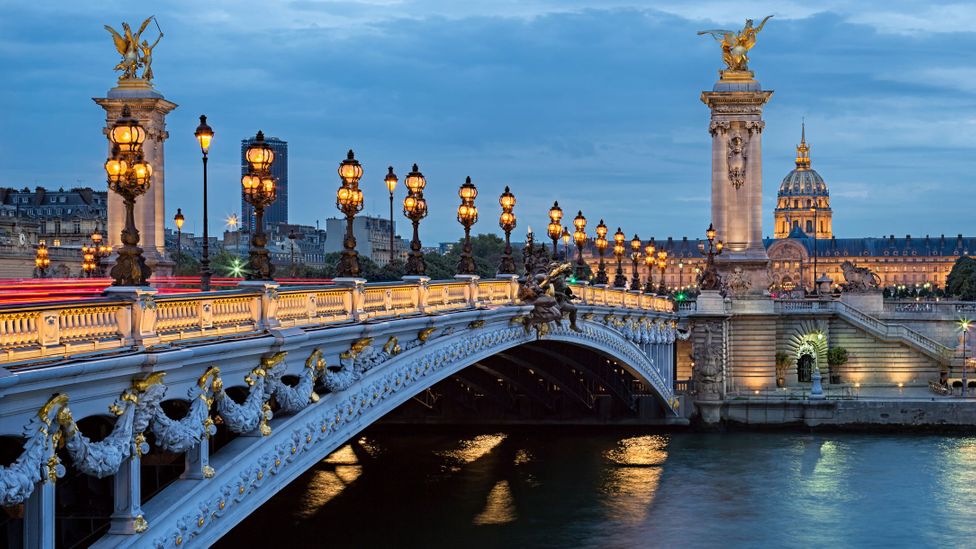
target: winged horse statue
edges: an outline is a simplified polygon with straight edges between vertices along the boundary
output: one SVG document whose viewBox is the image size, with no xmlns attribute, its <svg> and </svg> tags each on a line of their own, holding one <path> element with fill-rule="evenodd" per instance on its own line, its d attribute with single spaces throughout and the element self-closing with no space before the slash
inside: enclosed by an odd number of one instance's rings
<svg viewBox="0 0 976 549">
<path fill-rule="evenodd" d="M 123 72 L 120 80 L 139 78 L 137 74 L 138 68 L 144 64 L 142 57 L 140 55 L 140 46 L 139 41 L 142 34 L 154 18 L 152 15 L 142 23 L 137 32 L 133 34 L 132 30 L 128 23 L 122 22 L 123 33 L 121 34 L 107 24 L 103 27 L 111 34 L 118 52 L 122 56 L 122 60 L 114 67 L 114 70 Z"/>
<path fill-rule="evenodd" d="M 757 36 L 769 19 L 774 16 L 770 15 L 762 20 L 758 26 L 754 28 L 752 19 L 747 19 L 744 28 L 738 32 L 730 30 L 719 29 L 699 31 L 698 35 L 708 34 L 721 43 L 723 54 L 723 60 L 726 64 L 729 71 L 748 71 L 748 51 L 755 45 Z"/>
</svg>

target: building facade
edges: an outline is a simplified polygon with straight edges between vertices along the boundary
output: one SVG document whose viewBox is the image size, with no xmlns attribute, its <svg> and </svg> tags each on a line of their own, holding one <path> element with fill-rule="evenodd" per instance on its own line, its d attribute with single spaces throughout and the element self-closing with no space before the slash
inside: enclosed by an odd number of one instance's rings
<svg viewBox="0 0 976 549">
<path fill-rule="evenodd" d="M 275 157 L 271 167 L 271 173 L 277 180 L 277 196 L 275 202 L 266 208 L 264 212 L 264 222 L 266 228 L 282 223 L 288 223 L 288 143 L 276 137 L 265 137 L 265 143 L 274 151 Z M 245 200 L 242 190 L 241 199 L 241 223 L 248 231 L 253 231 L 255 227 L 254 208 Z M 241 140 L 241 176 L 245 175 L 249 169 L 245 156 L 247 148 L 255 142 L 255 137 Z"/>
<path fill-rule="evenodd" d="M 381 267 L 387 265 L 390 261 L 391 256 L 390 243 L 391 223 L 395 234 L 395 222 L 385 218 L 361 215 L 354 218 L 353 227 L 353 232 L 357 242 L 356 247 L 359 254 L 369 258 Z M 331 218 L 326 220 L 326 230 L 325 253 L 342 252 L 346 225 L 345 219 L 339 218 Z M 407 245 L 399 236 L 395 236 L 393 256 L 402 261 L 406 257 Z"/>
</svg>

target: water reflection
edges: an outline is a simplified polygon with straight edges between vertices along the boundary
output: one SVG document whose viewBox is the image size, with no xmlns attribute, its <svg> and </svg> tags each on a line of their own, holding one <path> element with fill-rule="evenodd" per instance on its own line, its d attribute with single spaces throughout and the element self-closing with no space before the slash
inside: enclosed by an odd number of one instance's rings
<svg viewBox="0 0 976 549">
<path fill-rule="evenodd" d="M 517 518 L 514 499 L 512 495 L 511 489 L 507 480 L 501 480 L 494 485 L 489 493 L 484 509 L 475 517 L 473 523 L 476 525 L 490 525 L 505 524 L 513 521 Z"/>
<path fill-rule="evenodd" d="M 976 439 L 959 437 L 838 434 L 740 433 L 645 435 L 597 431 L 573 432 L 539 429 L 528 432 L 444 433 L 382 432 L 345 445 L 255 513 L 266 520 L 244 521 L 217 545 L 230 548 L 275 543 L 318 547 L 327 536 L 329 547 L 624 547 L 677 546 L 686 547 L 959 546 L 976 537 Z M 269 520 L 283 528 L 268 529 Z"/>
</svg>

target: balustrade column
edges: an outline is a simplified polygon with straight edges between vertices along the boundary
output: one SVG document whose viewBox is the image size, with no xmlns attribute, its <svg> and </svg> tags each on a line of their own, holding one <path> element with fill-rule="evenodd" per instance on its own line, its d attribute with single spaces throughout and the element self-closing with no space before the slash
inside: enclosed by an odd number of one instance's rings
<svg viewBox="0 0 976 549">
<path fill-rule="evenodd" d="M 364 310 L 365 292 L 365 288 L 366 280 L 359 278 L 344 277 L 334 279 L 334 283 L 341 288 L 347 288 L 349 293 L 346 299 L 347 312 L 354 321 L 359 321 L 366 320 L 366 315 Z"/>
<path fill-rule="evenodd" d="M 213 476 L 213 470 L 209 464 L 209 436 L 205 434 L 198 445 L 188 450 L 185 454 L 185 469 L 180 478 L 195 480 L 209 478 Z"/>
<path fill-rule="evenodd" d="M 24 547 L 28 549 L 47 549 L 55 546 L 55 482 L 48 478 L 47 464 L 42 464 L 42 471 L 43 480 L 39 482 L 25 504 L 24 513 Z"/>
<path fill-rule="evenodd" d="M 114 500 L 114 508 L 111 517 L 109 534 L 135 534 L 145 529 L 145 522 L 142 515 L 141 502 L 141 457 L 138 449 L 134 443 L 130 457 L 123 462 L 113 478 Z"/>
</svg>

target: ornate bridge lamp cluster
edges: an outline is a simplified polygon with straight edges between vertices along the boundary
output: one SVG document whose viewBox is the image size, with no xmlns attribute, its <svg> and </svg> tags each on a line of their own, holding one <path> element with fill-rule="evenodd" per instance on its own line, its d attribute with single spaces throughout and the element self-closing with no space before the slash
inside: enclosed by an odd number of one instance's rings
<svg viewBox="0 0 976 549">
<path fill-rule="evenodd" d="M 201 291 L 209 291 L 212 272 L 210 268 L 209 251 L 208 186 L 208 151 L 214 135 L 213 129 L 207 124 L 207 118 L 204 114 L 199 116 L 200 122 L 194 134 L 201 148 L 203 167 L 203 224 L 202 235 L 203 239 L 200 265 L 201 285 Z M 269 272 L 268 278 L 272 277 Z"/>
<path fill-rule="evenodd" d="M 104 164 L 109 189 L 121 196 L 125 209 L 125 224 L 121 234 L 122 245 L 119 249 L 117 260 L 111 271 L 114 286 L 146 286 L 152 270 L 146 265 L 139 243 L 139 233 L 134 222 L 134 206 L 137 197 L 147 192 L 151 184 L 152 166 L 143 159 L 142 148 L 147 135 L 145 130 L 132 115 L 128 106 L 124 106 L 120 116 L 107 134 L 112 146 L 112 155 Z"/>
<path fill-rule="evenodd" d="M 357 277 L 361 274 L 353 227 L 355 215 L 363 209 L 364 203 L 363 191 L 357 187 L 364 171 L 361 165 L 355 158 L 353 150 L 349 149 L 346 160 L 341 162 L 338 171 L 341 178 L 341 185 L 337 192 L 336 207 L 346 216 L 346 228 L 343 243 L 343 248 L 337 271 L 338 276 L 344 278 Z"/>
<path fill-rule="evenodd" d="M 185 222 L 185 217 L 182 213 L 181 208 L 178 208 L 176 213 L 174 217 L 174 223 L 177 228 L 177 234 L 176 249 L 178 254 L 182 254 L 181 247 L 181 237 L 182 227 Z"/>
<path fill-rule="evenodd" d="M 103 260 L 111 254 L 112 248 L 103 242 L 103 235 L 97 231 L 91 235 L 91 239 L 95 254 L 96 268 L 95 272 L 96 276 L 104 276 Z"/>
<path fill-rule="evenodd" d="M 569 244 L 572 236 L 567 226 L 563 226 L 561 237 L 563 244 L 564 256 L 563 254 L 564 259 L 568 259 L 570 256 L 570 249 Z M 556 249 L 553 252 L 553 257 L 556 258 Z"/>
<path fill-rule="evenodd" d="M 653 275 L 656 262 L 656 248 L 654 239 L 653 237 L 644 249 L 644 259 L 648 274 L 647 281 L 645 285 L 644 292 L 647 294 L 656 294 L 657 289 L 654 283 Z"/>
<path fill-rule="evenodd" d="M 498 270 L 498 274 L 503 275 L 507 275 L 516 274 L 516 267 L 512 253 L 510 238 L 511 231 L 515 229 L 516 225 L 516 217 L 513 212 L 516 201 L 515 197 L 510 191 L 507 185 L 504 191 L 498 200 L 502 210 L 499 220 L 499 225 L 505 234 L 505 246 Z"/>
<path fill-rule="evenodd" d="M 83 277 L 90 278 L 93 276 L 97 268 L 95 252 L 96 248 L 94 244 L 84 244 L 81 249 L 82 256 L 81 271 Z"/>
<path fill-rule="evenodd" d="M 668 252 L 664 250 L 658 250 L 658 267 L 660 270 L 660 283 L 658 293 L 663 296 L 667 294 L 665 275 L 667 264 Z"/>
<path fill-rule="evenodd" d="M 586 264 L 583 258 L 583 248 L 588 240 L 585 230 L 587 221 L 580 210 L 573 221 L 575 229 L 573 235 L 573 239 L 577 249 L 577 257 L 574 275 L 577 281 L 581 281 L 585 279 L 585 270 Z"/>
<path fill-rule="evenodd" d="M 709 227 L 706 231 L 706 236 L 708 245 L 705 268 L 700 272 L 698 283 L 699 289 L 703 291 L 719 290 L 721 287 L 721 280 L 718 274 L 715 264 L 715 256 L 720 255 L 725 247 L 721 240 L 716 241 L 717 233 L 711 223 Z M 705 248 L 704 244 L 699 244 L 700 251 L 705 252 Z"/>
<path fill-rule="evenodd" d="M 265 142 L 263 132 L 258 131 L 254 140 L 244 154 L 248 164 L 248 173 L 241 178 L 244 198 L 254 209 L 255 223 L 250 246 L 248 269 L 245 275 L 247 280 L 272 280 L 274 272 L 266 247 L 267 241 L 263 219 L 265 208 L 276 200 L 276 179 L 269 173 L 276 154 Z"/>
<path fill-rule="evenodd" d="M 599 285 L 607 285 L 609 281 L 606 271 L 606 266 L 604 258 L 608 243 L 606 237 L 608 233 L 608 229 L 602 218 L 596 228 L 595 245 L 599 255 L 599 262 L 598 271 L 594 279 L 594 284 Z"/>
<path fill-rule="evenodd" d="M 413 234 L 410 246 L 410 251 L 406 265 L 405 274 L 409 276 L 424 276 L 426 271 L 425 261 L 421 250 L 422 246 L 419 237 L 419 223 L 427 214 L 427 203 L 423 196 L 426 181 L 422 173 L 418 169 L 418 165 L 414 164 L 411 172 L 406 176 L 405 184 L 409 190 L 403 204 L 404 215 L 411 220 L 413 228 Z"/>
<path fill-rule="evenodd" d="M 37 278 L 45 278 L 50 264 L 49 251 L 45 241 L 41 240 L 37 245 L 35 259 L 35 265 L 37 272 Z"/>
<path fill-rule="evenodd" d="M 476 265 L 473 257 L 470 236 L 471 227 L 478 221 L 478 212 L 475 202 L 478 192 L 476 186 L 471 182 L 471 178 L 467 177 L 465 183 L 460 186 L 458 194 L 461 199 L 457 212 L 457 220 L 464 227 L 465 237 L 461 255 L 456 268 L 457 275 L 476 275 Z"/>
<path fill-rule="evenodd" d="M 640 277 L 638 267 L 640 258 L 642 241 L 636 233 L 631 241 L 632 276 L 629 289 L 632 291 L 641 291 L 641 286 Z"/>
<path fill-rule="evenodd" d="M 563 216 L 563 212 L 556 200 L 548 213 L 550 222 L 547 228 L 547 233 L 552 242 L 553 247 L 552 254 L 553 259 L 558 258 L 558 241 L 562 234 L 563 230 L 561 223 Z"/>
<path fill-rule="evenodd" d="M 616 271 L 613 286 L 616 288 L 626 288 L 627 282 L 623 270 L 622 262 L 625 251 L 625 243 L 626 237 L 619 226 L 614 236 L 614 247 L 613 251 L 616 261 Z"/>
</svg>

